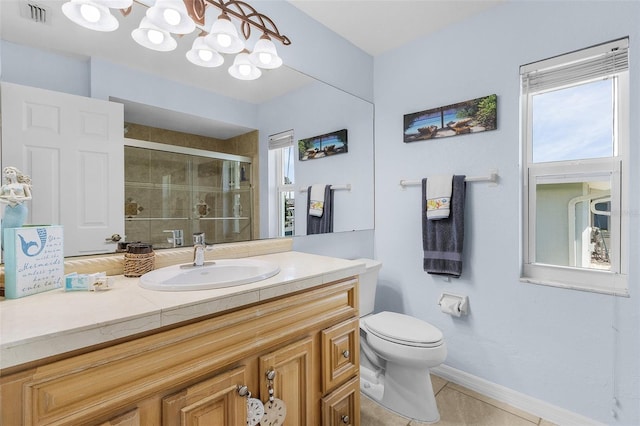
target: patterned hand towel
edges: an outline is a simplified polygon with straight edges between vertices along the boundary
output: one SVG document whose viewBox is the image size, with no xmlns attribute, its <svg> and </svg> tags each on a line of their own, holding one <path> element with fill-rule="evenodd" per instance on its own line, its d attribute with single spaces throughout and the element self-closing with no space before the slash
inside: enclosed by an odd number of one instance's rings
<svg viewBox="0 0 640 426">
<path fill-rule="evenodd" d="M 437 220 L 450 217 L 450 204 L 452 189 L 452 175 L 438 175 L 427 178 L 426 199 L 426 204 L 427 218 L 430 220 Z"/>
<path fill-rule="evenodd" d="M 462 258 L 464 234 L 464 216 L 466 183 L 464 175 L 455 175 L 453 179 L 450 208 L 451 212 L 448 218 L 437 220 L 431 220 L 427 219 L 426 198 L 427 179 L 422 180 L 422 214 L 423 248 L 424 252 L 423 269 L 430 274 L 442 275 L 459 278 L 462 270 Z"/>
<path fill-rule="evenodd" d="M 309 189 L 310 198 L 309 199 L 309 210 L 308 214 L 312 216 L 321 217 L 323 214 L 324 207 L 325 189 L 326 185 L 322 184 L 313 184 Z"/>
</svg>

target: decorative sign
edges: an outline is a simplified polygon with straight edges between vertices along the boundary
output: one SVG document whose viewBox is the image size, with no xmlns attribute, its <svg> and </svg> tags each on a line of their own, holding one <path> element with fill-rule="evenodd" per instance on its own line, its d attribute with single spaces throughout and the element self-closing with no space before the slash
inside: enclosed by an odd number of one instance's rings
<svg viewBox="0 0 640 426">
<path fill-rule="evenodd" d="M 334 132 L 305 139 L 298 140 L 299 156 L 299 161 L 305 161 L 311 159 L 317 159 L 348 152 L 347 128 Z"/>
<path fill-rule="evenodd" d="M 64 276 L 63 226 L 28 226 L 19 228 L 8 228 L 4 230 L 5 291 L 5 298 L 14 299 L 62 287 Z"/>
<path fill-rule="evenodd" d="M 404 115 L 404 143 L 425 140 L 493 130 L 497 129 L 497 96 L 493 94 L 488 96 L 437 108 Z"/>
</svg>

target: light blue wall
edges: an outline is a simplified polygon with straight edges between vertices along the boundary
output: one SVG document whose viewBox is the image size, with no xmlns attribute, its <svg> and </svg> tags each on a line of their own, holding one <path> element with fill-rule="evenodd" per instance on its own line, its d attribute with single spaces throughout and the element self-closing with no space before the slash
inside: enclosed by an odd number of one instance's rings
<svg viewBox="0 0 640 426">
<path fill-rule="evenodd" d="M 257 128 L 258 107 L 256 105 L 208 92 L 186 84 L 168 80 L 162 77 L 144 72 L 96 58 L 91 58 L 91 97 L 102 99 L 118 98 L 204 118 L 210 118 L 231 124 L 253 128 Z"/>
<path fill-rule="evenodd" d="M 638 243 L 640 194 L 635 185 L 631 188 L 629 217 L 631 238 L 629 283 L 631 299 L 522 283 L 518 280 L 520 268 L 519 71 L 520 65 L 629 35 L 631 48 L 631 183 L 640 179 L 640 122 L 632 117 L 640 117 L 640 67 L 637 58 L 640 47 L 640 1 L 571 2 L 511 1 L 469 20 L 375 58 L 374 85 L 376 112 L 376 256 L 383 264 L 377 309 L 397 309 L 430 322 L 443 330 L 449 350 L 447 365 L 554 405 L 610 425 L 640 425 L 640 272 L 637 260 L 640 256 Z M 493 168 L 499 169 L 500 185 L 493 187 L 485 183 L 471 183 L 467 185 L 463 277 L 450 283 L 422 271 L 420 187 L 398 188 L 399 179 L 417 179 L 431 175 L 448 173 L 484 176 Z M 402 140 L 402 115 L 496 93 L 498 97 L 498 129 L 490 132 L 405 144 Z M 456 319 L 439 311 L 437 301 L 443 290 L 470 296 L 470 316 Z"/>
<path fill-rule="evenodd" d="M 0 40 L 0 47 L 2 71 L 2 81 L 11 82 L 24 85 L 82 96 L 89 96 L 90 90 L 90 71 L 89 60 L 85 58 L 62 55 L 28 47 L 3 40 Z"/>
</svg>

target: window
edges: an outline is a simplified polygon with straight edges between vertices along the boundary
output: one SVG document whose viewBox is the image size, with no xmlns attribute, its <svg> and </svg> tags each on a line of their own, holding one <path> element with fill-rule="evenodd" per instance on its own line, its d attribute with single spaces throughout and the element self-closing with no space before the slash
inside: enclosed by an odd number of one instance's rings
<svg viewBox="0 0 640 426">
<path fill-rule="evenodd" d="M 295 147 L 293 141 L 293 130 L 288 131 L 269 136 L 269 168 L 270 172 L 269 181 L 270 194 L 272 194 L 270 201 L 270 217 L 273 218 L 270 222 L 270 236 L 293 236 L 295 233 L 295 210 L 294 165 L 296 156 Z"/>
<path fill-rule="evenodd" d="M 522 280 L 530 282 L 623 295 L 627 295 L 627 248 L 626 197 L 628 185 L 626 168 L 628 141 L 628 38 L 530 64 L 521 67 L 523 180 L 523 257 Z"/>
</svg>

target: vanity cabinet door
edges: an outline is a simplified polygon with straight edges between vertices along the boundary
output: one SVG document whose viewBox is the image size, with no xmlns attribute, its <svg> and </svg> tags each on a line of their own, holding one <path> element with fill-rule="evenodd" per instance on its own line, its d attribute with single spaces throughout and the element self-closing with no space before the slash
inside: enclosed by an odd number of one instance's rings
<svg viewBox="0 0 640 426">
<path fill-rule="evenodd" d="M 140 413 L 137 408 L 122 415 L 113 418 L 103 423 L 99 424 L 99 426 L 142 426 L 140 419 Z"/>
<path fill-rule="evenodd" d="M 360 426 L 360 400 L 359 377 L 354 377 L 349 381 L 326 397 L 322 399 L 322 426 L 343 426 L 347 425 Z"/>
<path fill-rule="evenodd" d="M 317 424 L 314 417 L 313 389 L 317 389 L 313 379 L 313 369 L 312 362 L 314 343 L 313 338 L 307 338 L 269 353 L 259 358 L 260 395 L 263 402 L 268 403 L 269 394 L 268 389 L 270 372 L 274 372 L 272 381 L 274 397 L 283 401 L 286 406 L 286 415 L 284 423 L 277 423 L 287 426 L 310 425 Z"/>
<path fill-rule="evenodd" d="M 238 386 L 246 384 L 246 368 L 243 366 L 227 372 L 222 373 L 162 399 L 162 426 L 227 425 L 231 426 L 246 424 L 247 408 L 247 399 L 238 394 Z"/>
<path fill-rule="evenodd" d="M 322 331 L 321 335 L 322 355 L 322 389 L 323 393 L 329 392 L 336 387 L 359 372 L 359 319 L 356 317 L 329 328 Z"/>
</svg>

